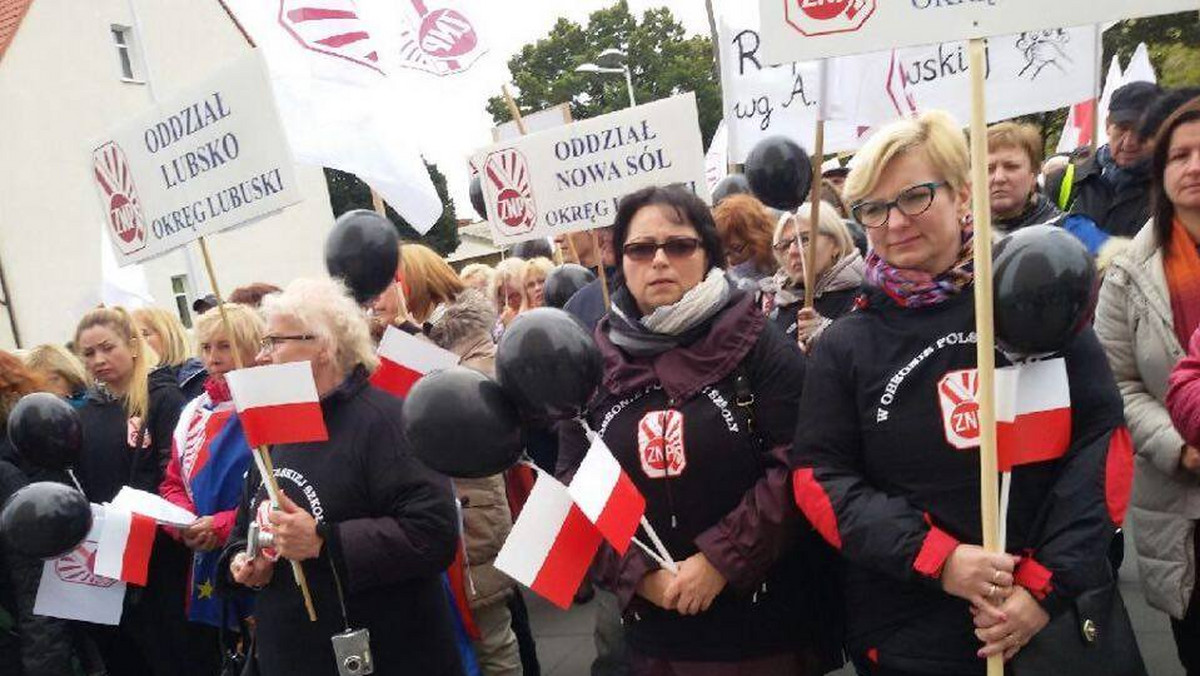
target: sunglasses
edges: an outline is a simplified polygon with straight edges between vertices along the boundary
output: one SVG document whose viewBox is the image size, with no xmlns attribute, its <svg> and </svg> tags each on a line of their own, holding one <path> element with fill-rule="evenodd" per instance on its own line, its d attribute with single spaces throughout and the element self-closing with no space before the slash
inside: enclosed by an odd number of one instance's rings
<svg viewBox="0 0 1200 676">
<path fill-rule="evenodd" d="M 701 244 L 700 240 L 696 238 L 671 238 L 662 243 L 650 242 L 633 242 L 625 244 L 622 250 L 625 257 L 638 262 L 646 262 L 654 259 L 657 253 L 661 249 L 669 259 L 680 259 L 689 257 L 694 254 Z"/>
</svg>

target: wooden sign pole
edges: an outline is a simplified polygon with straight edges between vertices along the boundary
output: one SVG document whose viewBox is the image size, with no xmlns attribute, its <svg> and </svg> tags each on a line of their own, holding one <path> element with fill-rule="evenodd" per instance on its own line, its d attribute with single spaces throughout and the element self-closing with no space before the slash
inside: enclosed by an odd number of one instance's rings
<svg viewBox="0 0 1200 676">
<path fill-rule="evenodd" d="M 999 503 L 995 405 L 995 345 L 993 311 L 992 232 L 988 187 L 985 92 L 985 40 L 977 38 L 971 40 L 969 46 L 972 108 L 970 121 L 972 208 L 974 215 L 974 290 L 977 342 L 977 397 L 980 431 L 980 470 L 982 529 L 983 548 L 991 552 L 999 552 Z M 1003 656 L 998 654 L 988 658 L 987 669 L 988 676 L 1004 676 Z"/>
<path fill-rule="evenodd" d="M 804 270 L 805 285 L 804 304 L 806 308 L 812 308 L 815 302 L 816 268 L 816 246 L 819 232 L 820 195 L 824 149 L 825 122 L 823 118 L 819 118 L 816 123 L 816 133 L 814 149 L 811 159 L 813 173 L 810 193 L 809 234 L 809 244 L 804 250 L 805 263 Z M 801 234 L 798 227 L 796 237 L 800 240 Z"/>
<path fill-rule="evenodd" d="M 279 508 L 281 491 L 273 473 L 273 467 L 268 450 L 265 446 L 259 446 L 253 449 L 254 457 L 273 507 Z M 217 300 L 217 307 L 227 335 L 231 338 L 234 334 L 219 287 L 212 260 L 205 237 L 201 236 L 198 240 L 213 292 Z M 301 591 L 310 621 L 316 622 L 317 617 L 310 590 L 301 564 L 297 561 L 290 561 L 294 578 Z M 244 367 L 239 350 L 232 350 L 235 370 Z"/>
</svg>

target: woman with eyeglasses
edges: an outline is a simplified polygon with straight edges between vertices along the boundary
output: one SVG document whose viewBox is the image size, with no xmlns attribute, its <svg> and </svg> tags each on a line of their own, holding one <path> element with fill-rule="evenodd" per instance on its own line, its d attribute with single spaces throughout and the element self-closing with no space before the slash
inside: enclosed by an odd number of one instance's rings
<svg viewBox="0 0 1200 676">
<path fill-rule="evenodd" d="M 768 279 L 776 272 L 778 265 L 771 246 L 774 220 L 769 214 L 765 205 L 751 195 L 741 194 L 731 196 L 721 201 L 712 212 L 720 238 L 726 253 L 727 273 L 741 288 L 752 291 L 756 289 L 760 280 Z"/>
<path fill-rule="evenodd" d="M 262 307 L 267 326 L 256 361 L 261 365 L 307 361 L 311 366 L 328 435 L 327 441 L 274 445 L 269 453 L 282 494 L 280 509 L 272 510 L 257 469 L 251 468 L 230 543 L 224 551 L 225 567 L 235 582 L 259 590 L 255 602 L 257 667 L 264 676 L 327 675 L 339 670 L 331 638 L 348 630 L 368 630 L 375 675 L 420 674 L 459 676 L 461 669 L 440 576 L 454 557 L 458 523 L 449 482 L 421 465 L 410 452 L 399 427 L 403 402 L 369 384 L 367 375 L 377 365 L 365 315 L 338 283 L 327 279 L 299 279 L 264 300 Z M 302 563 L 318 619 L 311 623 L 290 566 L 280 558 Z M 252 519 L 274 540 L 254 557 L 247 555 L 247 530 Z"/>
<path fill-rule="evenodd" d="M 619 260 L 610 314 L 597 325 L 595 337 L 605 360 L 603 382 L 584 415 L 646 499 L 646 516 L 679 566 L 678 574 L 668 572 L 634 546 L 621 556 L 605 546 L 595 568 L 598 584 L 618 595 L 635 674 L 782 675 L 818 674 L 840 665 L 836 627 L 837 605 L 824 601 L 819 586 L 837 585 L 823 567 L 833 553 L 819 541 L 791 501 L 786 460 L 804 373 L 803 357 L 760 313 L 753 294 L 737 289 L 723 271 L 724 250 L 709 208 L 690 192 L 674 187 L 641 189 L 621 200 L 613 229 Z M 589 446 L 580 425 L 563 424 L 558 473 L 571 476 Z"/>
<path fill-rule="evenodd" d="M 985 656 L 1015 657 L 1057 613 L 1068 612 L 1074 596 L 1112 582 L 1106 555 L 1115 522 L 1120 523 L 1128 496 L 1131 459 L 1120 399 L 1100 345 L 1091 329 L 1081 332 L 1062 353 L 1071 399 L 1071 428 L 1050 460 L 1015 467 L 1007 519 L 1007 553 L 988 553 L 981 546 L 979 443 L 973 279 L 973 241 L 967 145 L 959 123 L 937 111 L 889 124 L 861 150 L 844 188 L 856 219 L 867 228 L 871 249 L 866 261 L 866 290 L 858 309 L 827 328 L 810 358 L 793 458 L 795 502 L 847 561 L 848 648 L 861 671 L 872 674 L 985 674 Z M 997 350 L 996 366 L 1010 366 L 1010 357 Z"/>
<path fill-rule="evenodd" d="M 764 294 L 764 309 L 776 325 L 807 353 L 828 325 L 851 310 L 863 280 L 864 263 L 849 231 L 833 207 L 823 201 L 819 206 L 816 252 L 814 308 L 804 308 L 806 248 L 812 243 L 808 216 L 811 212 L 811 203 L 802 205 L 796 215 L 786 214 L 780 218 L 776 227 L 773 248 L 781 266 L 771 282 L 774 293 Z"/>
</svg>

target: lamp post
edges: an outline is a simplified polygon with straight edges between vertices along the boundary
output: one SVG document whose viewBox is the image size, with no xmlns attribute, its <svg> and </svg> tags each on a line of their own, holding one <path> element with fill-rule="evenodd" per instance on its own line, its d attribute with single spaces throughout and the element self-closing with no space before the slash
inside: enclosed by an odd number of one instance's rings
<svg viewBox="0 0 1200 676">
<path fill-rule="evenodd" d="M 636 102 L 630 69 L 627 63 L 627 56 L 623 51 L 609 48 L 605 50 L 598 55 L 595 62 L 582 64 L 576 68 L 576 72 L 587 73 L 623 74 L 626 81 L 630 107 L 636 107 Z"/>
</svg>

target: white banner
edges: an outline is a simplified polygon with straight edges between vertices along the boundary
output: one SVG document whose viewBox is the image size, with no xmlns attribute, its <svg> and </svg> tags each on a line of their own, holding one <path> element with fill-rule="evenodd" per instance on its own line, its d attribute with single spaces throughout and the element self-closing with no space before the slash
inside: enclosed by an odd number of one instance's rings
<svg viewBox="0 0 1200 676">
<path fill-rule="evenodd" d="M 1198 9 L 1194 0 L 999 0 L 759 0 L 766 63 L 777 64 L 848 55 L 887 49 L 1090 24 Z"/>
<path fill-rule="evenodd" d="M 970 114 L 970 80 L 966 42 L 959 41 L 832 59 L 829 63 L 830 118 L 872 127 L 929 109 L 946 110 L 966 125 Z M 1067 106 L 1093 96 L 1096 89 L 1095 56 L 1096 30 L 1091 27 L 1049 30 L 994 37 L 987 39 L 986 64 L 987 121 L 991 122 Z"/>
<path fill-rule="evenodd" d="M 649 185 L 684 184 L 706 202 L 709 194 L 704 175 L 705 163 L 694 93 L 687 93 L 633 108 L 627 109 L 485 148 L 475 153 L 474 164 L 481 169 L 484 198 L 495 243 L 499 245 L 611 225 L 620 197 Z"/>
<path fill-rule="evenodd" d="M 280 123 L 262 61 L 254 52 L 225 67 L 214 76 L 164 100 L 142 116 L 112 132 L 92 153 L 93 174 L 107 220 L 109 236 L 121 266 L 157 257 L 202 236 L 242 224 L 300 201 L 293 163 Z"/>
<path fill-rule="evenodd" d="M 126 584 L 117 580 L 98 576 L 93 572 L 97 543 L 104 524 L 104 507 L 92 504 L 93 524 L 84 542 L 61 558 L 45 561 L 33 612 L 37 615 L 109 625 L 119 625 L 122 613 Z"/>
<path fill-rule="evenodd" d="M 715 132 L 705 157 L 705 176 L 708 189 L 711 194 L 719 182 L 729 175 L 729 159 L 728 132 L 726 124 L 723 119 Z"/>
<path fill-rule="evenodd" d="M 526 134 L 532 134 L 569 124 L 571 120 L 569 104 L 565 103 L 521 117 L 526 130 Z M 511 140 L 519 138 L 521 134 L 516 122 L 511 120 L 492 128 L 493 141 L 498 142 Z"/>
</svg>

